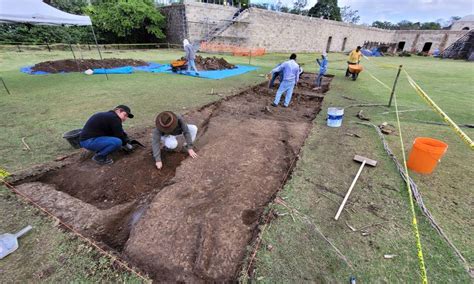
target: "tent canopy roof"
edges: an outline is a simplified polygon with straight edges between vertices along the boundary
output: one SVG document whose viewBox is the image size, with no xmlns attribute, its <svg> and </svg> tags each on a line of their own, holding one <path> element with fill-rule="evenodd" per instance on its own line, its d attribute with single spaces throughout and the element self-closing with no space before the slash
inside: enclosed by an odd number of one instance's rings
<svg viewBox="0 0 474 284">
<path fill-rule="evenodd" d="M 0 22 L 5 23 L 28 23 L 38 25 L 71 25 L 88 26 L 93 25 L 89 16 L 80 16 L 64 12 L 53 7 L 39 0 L 0 0 Z"/>
</svg>

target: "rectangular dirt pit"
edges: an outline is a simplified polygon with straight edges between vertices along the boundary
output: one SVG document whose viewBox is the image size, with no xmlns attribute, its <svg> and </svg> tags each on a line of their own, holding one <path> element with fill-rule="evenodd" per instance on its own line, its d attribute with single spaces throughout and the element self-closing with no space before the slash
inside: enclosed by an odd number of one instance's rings
<svg viewBox="0 0 474 284">
<path fill-rule="evenodd" d="M 181 153 L 164 153 L 164 170 L 155 170 L 150 147 L 152 128 L 141 129 L 134 132 L 134 137 L 144 141 L 147 147 L 129 155 L 119 153 L 114 156 L 116 162 L 109 166 L 99 166 L 79 155 L 35 169 L 34 174 L 22 174 L 20 179 L 15 182 L 19 190 L 77 229 L 96 240 L 121 253 L 123 257 L 146 272 L 156 281 L 232 281 L 236 279 L 240 266 L 264 208 L 280 188 L 291 168 L 312 126 L 312 121 L 320 110 L 323 95 L 311 90 L 314 74 L 303 74 L 300 87 L 296 89 L 289 108 L 270 106 L 276 91 L 268 89 L 264 83 L 186 114 L 186 121 L 198 125 L 197 159 L 190 159 Z M 327 90 L 331 77 L 324 77 L 323 90 Z"/>
</svg>

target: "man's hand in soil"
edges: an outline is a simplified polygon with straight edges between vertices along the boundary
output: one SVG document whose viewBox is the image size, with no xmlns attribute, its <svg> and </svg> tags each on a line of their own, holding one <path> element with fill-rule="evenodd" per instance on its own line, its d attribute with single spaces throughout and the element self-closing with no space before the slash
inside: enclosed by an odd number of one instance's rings
<svg viewBox="0 0 474 284">
<path fill-rule="evenodd" d="M 188 152 L 189 155 L 193 158 L 197 158 L 198 156 L 193 149 L 189 149 Z"/>
<path fill-rule="evenodd" d="M 160 170 L 161 169 L 163 165 L 161 161 L 157 162 L 155 163 L 157 164 L 155 164 L 158 170 Z"/>
</svg>

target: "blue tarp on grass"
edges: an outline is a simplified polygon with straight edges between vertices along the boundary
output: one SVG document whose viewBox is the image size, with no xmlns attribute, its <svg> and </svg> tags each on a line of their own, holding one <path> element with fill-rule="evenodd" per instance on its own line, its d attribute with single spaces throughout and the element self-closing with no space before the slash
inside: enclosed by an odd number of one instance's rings
<svg viewBox="0 0 474 284">
<path fill-rule="evenodd" d="M 171 71 L 171 65 L 162 65 L 161 67 L 153 69 L 151 72 L 158 73 L 176 74 L 196 77 L 200 78 L 213 79 L 217 80 L 239 75 L 252 71 L 259 69 L 253 66 L 241 65 L 236 65 L 237 68 L 231 69 L 218 70 L 200 71 L 198 77 L 193 70 L 189 73 L 182 71 L 175 73 Z"/>
<path fill-rule="evenodd" d="M 137 67 L 130 66 L 126 66 L 106 69 L 104 68 L 93 69 L 95 75 L 96 74 L 130 74 L 134 72 L 135 71 L 152 72 L 152 70 L 161 67 L 162 65 L 157 63 L 151 62 L 146 62 L 149 64 L 145 66 L 135 66 Z M 33 71 L 32 68 L 34 66 L 28 66 L 20 68 L 20 72 L 32 75 L 42 75 L 51 74 L 53 73 L 42 71 Z M 59 72 L 62 73 L 73 73 L 71 72 Z"/>
<path fill-rule="evenodd" d="M 97 69 L 93 69 L 94 74 L 130 74 L 136 71 L 147 72 L 160 73 L 175 74 L 191 76 L 201 78 L 212 79 L 217 80 L 239 75 L 252 71 L 259 69 L 253 66 L 243 65 L 236 65 L 237 68 L 220 70 L 200 71 L 197 77 L 194 72 L 187 73 L 184 71 L 180 71 L 179 73 L 175 73 L 171 71 L 171 67 L 169 64 L 165 65 L 157 64 L 159 63 L 148 62 L 148 65 L 144 66 L 140 66 L 136 67 L 128 66 L 107 69 L 101 68 Z M 50 74 L 52 73 L 41 71 L 32 71 L 32 66 L 27 66 L 20 69 L 21 72 L 32 75 L 41 75 Z M 66 72 L 60 72 L 63 74 Z"/>
</svg>

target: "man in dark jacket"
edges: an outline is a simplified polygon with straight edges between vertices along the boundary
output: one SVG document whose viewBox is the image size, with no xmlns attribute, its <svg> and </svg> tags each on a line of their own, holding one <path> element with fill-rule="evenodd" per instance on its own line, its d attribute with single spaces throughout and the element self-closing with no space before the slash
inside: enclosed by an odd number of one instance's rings
<svg viewBox="0 0 474 284">
<path fill-rule="evenodd" d="M 92 160 L 101 165 L 114 163 L 112 159 L 107 155 L 118 149 L 123 145 L 127 145 L 128 139 L 127 134 L 123 131 L 122 122 L 125 122 L 127 118 L 133 118 L 134 116 L 128 106 L 120 105 L 110 111 L 97 113 L 90 117 L 83 128 L 80 137 L 80 146 L 96 153 L 93 157 Z"/>
<path fill-rule="evenodd" d="M 177 115 L 170 111 L 166 111 L 159 114 L 156 118 L 155 123 L 156 127 L 153 132 L 152 145 L 153 154 L 157 169 L 161 169 L 163 165 L 161 158 L 161 145 L 168 150 L 173 150 L 177 148 L 178 144 L 176 137 L 178 135 L 183 135 L 186 141 L 184 145 L 188 153 L 192 158 L 196 158 L 197 155 L 193 149 L 193 143 L 196 138 L 198 128 L 194 125 L 186 123 L 182 117 Z"/>
</svg>

